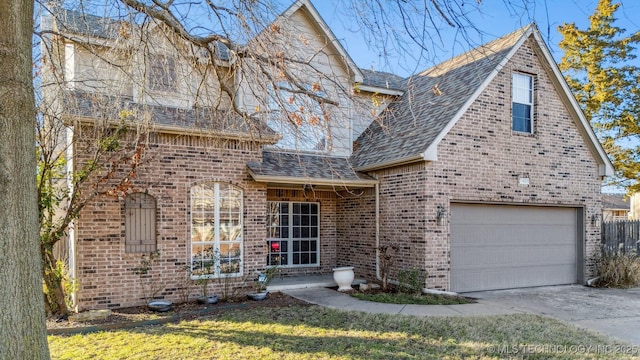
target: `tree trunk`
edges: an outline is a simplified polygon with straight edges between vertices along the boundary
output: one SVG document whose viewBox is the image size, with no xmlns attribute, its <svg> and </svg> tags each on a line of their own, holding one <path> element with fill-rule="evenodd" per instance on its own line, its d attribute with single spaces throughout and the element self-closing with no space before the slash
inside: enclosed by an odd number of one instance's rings
<svg viewBox="0 0 640 360">
<path fill-rule="evenodd" d="M 44 282 L 46 286 L 45 307 L 47 314 L 56 317 L 66 315 L 70 312 L 66 303 L 66 297 L 63 284 L 63 280 L 57 273 L 57 261 L 51 251 L 47 251 L 43 246 L 42 251 L 42 259 L 44 270 L 43 272 Z"/>
<path fill-rule="evenodd" d="M 0 359 L 49 359 L 47 344 L 42 286 L 42 268 L 40 252 L 38 210 L 35 180 L 36 172 L 35 131 L 35 104 L 33 86 L 32 50 L 31 43 L 33 28 L 34 0 L 0 0 L 0 253 L 2 257 L 0 263 Z"/>
</svg>

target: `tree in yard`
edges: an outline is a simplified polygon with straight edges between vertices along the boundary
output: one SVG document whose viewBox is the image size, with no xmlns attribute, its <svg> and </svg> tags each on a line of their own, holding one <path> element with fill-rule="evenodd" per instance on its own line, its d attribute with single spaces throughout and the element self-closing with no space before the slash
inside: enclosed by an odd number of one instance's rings
<svg viewBox="0 0 640 360">
<path fill-rule="evenodd" d="M 640 42 L 640 31 L 636 31 L 628 36 L 624 36 L 625 30 L 615 26 L 615 13 L 621 4 L 607 0 L 600 0 L 593 14 L 589 18 L 591 23 L 587 29 L 581 30 L 573 24 L 564 24 L 558 28 L 564 39 L 558 44 L 564 53 L 559 66 L 585 115 L 597 132 L 617 171 L 617 178 L 612 180 L 612 184 L 625 186 L 630 193 L 640 191 L 640 103 L 640 66 L 636 65 L 637 46 Z"/>
<path fill-rule="evenodd" d="M 33 150 L 35 121 L 35 104 L 33 87 L 31 35 L 33 30 L 33 1 L 10 0 L 0 2 L 0 82 L 0 252 L 2 256 L 0 269 L 0 359 L 45 359 L 49 357 L 45 330 L 40 255 L 38 236 L 38 218 L 35 179 L 36 158 Z"/>
</svg>

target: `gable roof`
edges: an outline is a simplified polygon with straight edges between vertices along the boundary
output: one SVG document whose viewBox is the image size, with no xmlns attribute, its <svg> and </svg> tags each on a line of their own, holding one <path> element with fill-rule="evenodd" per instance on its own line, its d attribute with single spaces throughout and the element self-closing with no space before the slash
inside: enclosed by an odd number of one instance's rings
<svg viewBox="0 0 640 360">
<path fill-rule="evenodd" d="M 328 39 L 330 43 L 345 62 L 346 66 L 352 73 L 354 82 L 360 82 L 363 80 L 363 76 L 359 68 L 338 40 L 333 32 L 322 18 L 316 9 L 309 0 L 296 0 L 293 4 L 282 13 L 279 17 L 289 17 L 299 10 L 301 10 L 311 17 L 322 33 L 322 35 Z"/>
<path fill-rule="evenodd" d="M 548 64 L 554 82 L 563 101 L 577 119 L 576 124 L 588 143 L 591 150 L 600 161 L 600 175 L 613 175 L 613 167 L 574 98 L 549 52 L 534 24 L 522 28 L 489 43 L 455 57 L 409 78 L 405 82 L 406 89 L 404 95 L 385 110 L 382 115 L 365 130 L 356 141 L 351 159 L 356 169 L 362 171 L 371 170 L 419 161 L 437 161 L 437 147 L 439 143 L 528 38 L 533 38 L 538 46 L 536 50 Z"/>
</svg>

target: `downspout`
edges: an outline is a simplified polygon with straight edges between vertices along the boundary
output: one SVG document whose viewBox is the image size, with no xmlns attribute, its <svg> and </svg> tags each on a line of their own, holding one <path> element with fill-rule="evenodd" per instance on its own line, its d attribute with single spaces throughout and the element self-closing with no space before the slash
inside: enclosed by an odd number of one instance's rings
<svg viewBox="0 0 640 360">
<path fill-rule="evenodd" d="M 73 179 L 74 165 L 74 144 L 73 140 L 74 134 L 74 127 L 65 127 L 65 143 L 68 144 L 66 150 L 64 150 L 66 153 L 67 165 L 66 170 L 67 174 L 67 185 L 69 193 L 72 194 L 74 190 Z M 68 264 L 69 278 L 77 282 L 76 242 L 75 220 L 70 222 L 68 229 Z M 74 289 L 71 295 L 72 306 L 76 312 L 77 310 L 78 303 L 77 300 L 77 289 Z"/>
<path fill-rule="evenodd" d="M 380 222 L 379 224 L 380 216 L 380 209 L 379 188 L 379 184 L 378 181 L 375 185 L 375 229 L 376 263 L 376 278 L 381 281 L 382 279 L 380 272 L 380 261 L 379 263 L 380 251 L 379 249 L 380 245 Z M 377 180 L 377 176 L 373 177 Z"/>
</svg>

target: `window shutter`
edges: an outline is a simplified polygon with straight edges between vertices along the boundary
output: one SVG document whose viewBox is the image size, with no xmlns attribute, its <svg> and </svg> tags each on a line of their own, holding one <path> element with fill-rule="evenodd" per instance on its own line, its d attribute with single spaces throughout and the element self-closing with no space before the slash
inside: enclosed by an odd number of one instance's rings
<svg viewBox="0 0 640 360">
<path fill-rule="evenodd" d="M 125 200 L 125 251 L 128 253 L 147 253 L 155 251 L 157 247 L 156 234 L 156 201 L 153 196 L 143 193 L 128 194 Z"/>
</svg>

